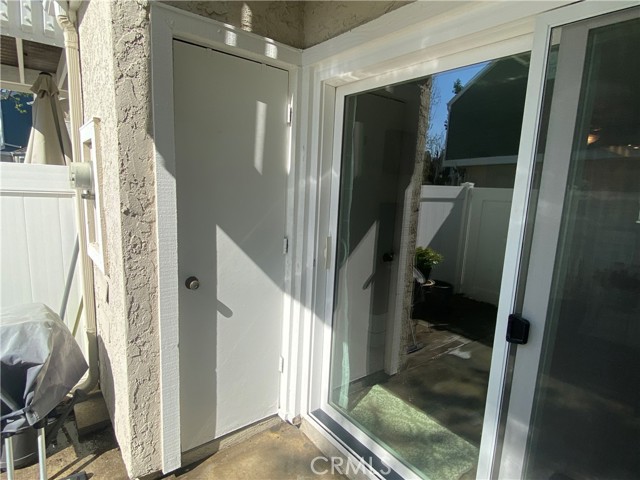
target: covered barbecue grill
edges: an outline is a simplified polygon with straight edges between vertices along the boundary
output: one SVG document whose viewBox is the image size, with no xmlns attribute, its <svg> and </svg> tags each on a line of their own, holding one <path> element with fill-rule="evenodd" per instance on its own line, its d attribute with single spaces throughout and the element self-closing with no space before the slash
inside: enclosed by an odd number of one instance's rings
<svg viewBox="0 0 640 480">
<path fill-rule="evenodd" d="M 45 432 L 49 426 L 47 416 L 62 402 L 89 368 L 77 343 L 60 317 L 44 304 L 29 304 L 2 309 L 0 317 L 0 369 L 2 410 L 0 427 L 4 444 L 3 454 L 8 474 L 12 471 L 14 454 L 18 457 L 16 462 L 31 463 L 35 456 L 34 429 L 38 430 L 38 445 L 41 473 L 42 478 L 43 462 L 46 457 Z"/>
</svg>

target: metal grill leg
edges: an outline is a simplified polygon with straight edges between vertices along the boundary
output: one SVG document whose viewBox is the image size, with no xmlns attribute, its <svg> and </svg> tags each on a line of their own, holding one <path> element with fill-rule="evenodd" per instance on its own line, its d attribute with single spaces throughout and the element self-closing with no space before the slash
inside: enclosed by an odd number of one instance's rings
<svg viewBox="0 0 640 480">
<path fill-rule="evenodd" d="M 40 480 L 47 480 L 46 452 L 45 430 L 44 427 L 37 430 L 38 440 L 38 448 L 39 468 Z"/>
<path fill-rule="evenodd" d="M 14 461 L 13 442 L 13 438 L 10 436 L 5 438 L 4 442 L 5 462 L 6 464 L 7 480 L 14 480 Z"/>
</svg>

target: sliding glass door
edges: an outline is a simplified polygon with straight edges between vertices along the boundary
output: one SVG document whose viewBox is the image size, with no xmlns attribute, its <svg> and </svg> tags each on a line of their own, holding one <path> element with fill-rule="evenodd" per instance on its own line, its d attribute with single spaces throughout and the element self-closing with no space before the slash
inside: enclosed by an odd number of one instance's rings
<svg viewBox="0 0 640 480">
<path fill-rule="evenodd" d="M 551 47 L 558 55 L 549 55 L 545 95 L 548 109 L 538 132 L 537 176 L 532 189 L 538 200 L 532 209 L 533 229 L 521 314 L 531 324 L 528 342 L 517 347 L 500 472 L 501 478 L 596 479 L 635 479 L 640 475 L 638 444 L 640 437 L 640 245 L 640 58 L 637 51 L 640 40 L 640 9 L 636 8 L 556 28 L 551 34 Z"/>
<path fill-rule="evenodd" d="M 326 273 L 325 324 L 318 331 L 322 384 L 311 393 L 320 397 L 311 414 L 383 478 L 458 479 L 484 478 L 573 480 L 640 477 L 640 463 L 635 452 L 640 434 L 640 210 L 640 64 L 636 49 L 640 42 L 639 8 L 615 11 L 605 3 L 587 2 L 548 13 L 539 22 L 533 52 L 513 50 L 501 57 L 407 81 L 370 88 L 340 87 L 336 95 L 336 136 L 327 205 Z"/>
<path fill-rule="evenodd" d="M 495 332 L 500 283 L 530 59 L 528 51 L 345 97 L 338 196 L 336 256 L 327 408 L 366 435 L 372 449 L 382 450 L 395 458 L 395 469 L 405 468 L 412 478 L 446 479 L 475 478 Z"/>
</svg>

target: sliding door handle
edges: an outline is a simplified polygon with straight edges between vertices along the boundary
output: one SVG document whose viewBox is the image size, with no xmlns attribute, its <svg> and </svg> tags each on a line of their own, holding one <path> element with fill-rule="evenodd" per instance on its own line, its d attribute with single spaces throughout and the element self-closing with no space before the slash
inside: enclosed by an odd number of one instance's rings
<svg viewBox="0 0 640 480">
<path fill-rule="evenodd" d="M 516 314 L 511 314 L 508 319 L 508 323 L 506 336 L 506 340 L 511 343 L 518 344 L 526 344 L 528 340 L 530 325 L 529 321 Z"/>
</svg>

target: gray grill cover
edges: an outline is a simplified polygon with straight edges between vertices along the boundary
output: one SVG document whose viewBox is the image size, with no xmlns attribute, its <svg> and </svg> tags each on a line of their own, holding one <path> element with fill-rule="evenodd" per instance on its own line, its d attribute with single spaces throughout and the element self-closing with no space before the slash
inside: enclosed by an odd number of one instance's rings
<svg viewBox="0 0 640 480">
<path fill-rule="evenodd" d="M 56 407 L 79 381 L 88 368 L 87 364 L 79 347 L 66 326 L 57 314 L 43 304 L 29 304 L 1 309 L 0 317 L 0 377 L 3 398 L 11 400 L 14 404 L 12 409 L 2 401 L 2 433 L 14 433 L 43 419 Z"/>
</svg>

